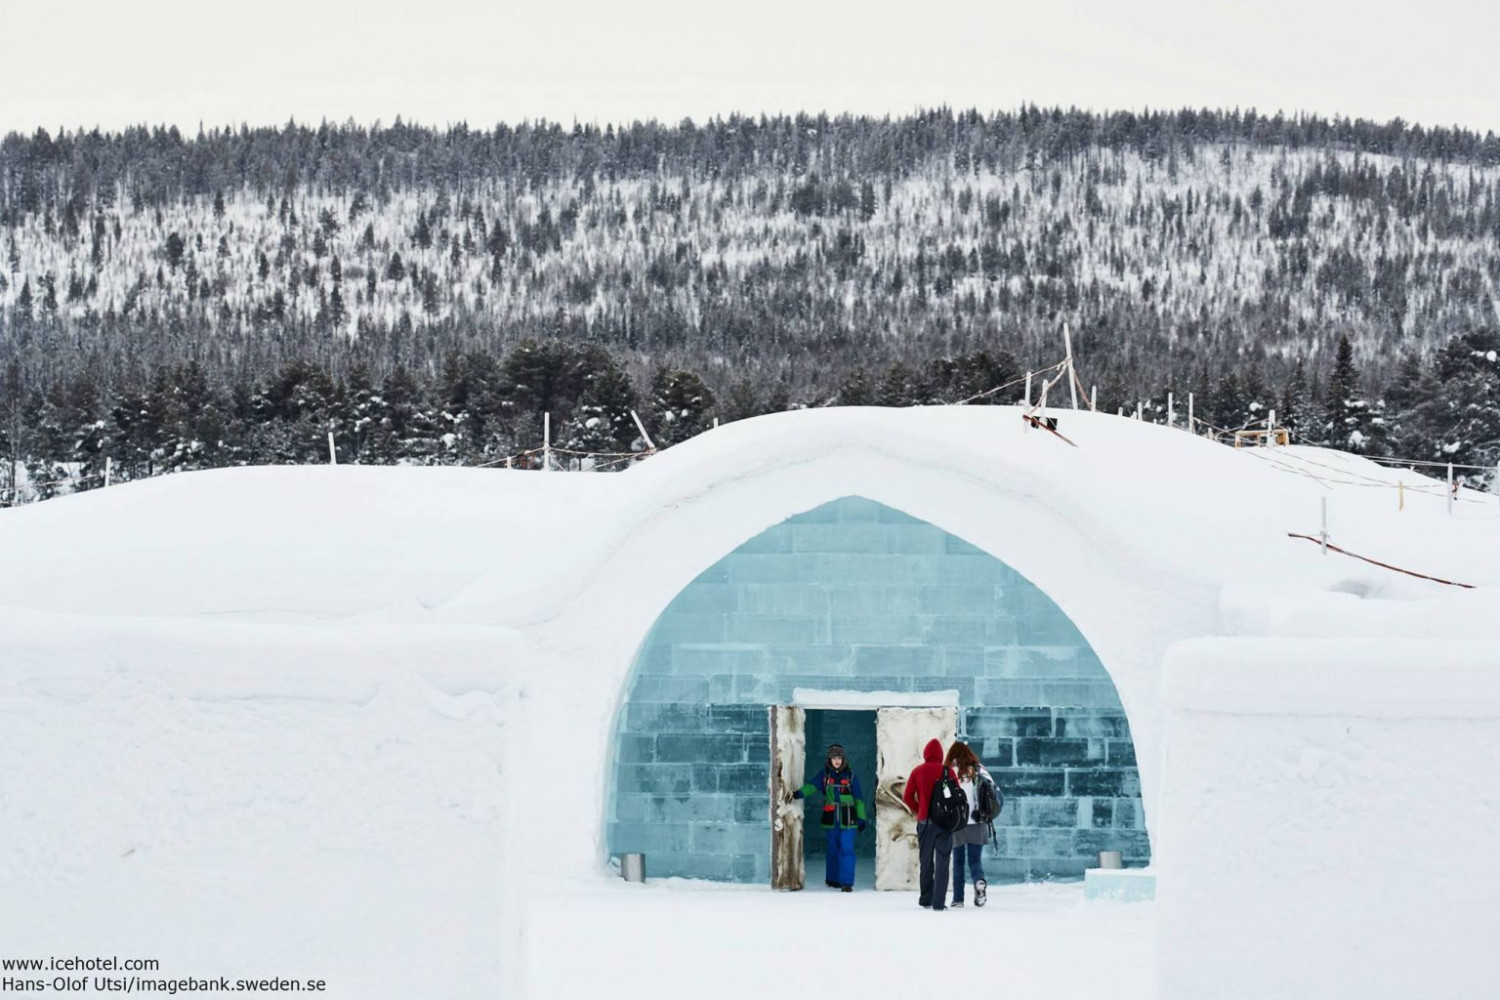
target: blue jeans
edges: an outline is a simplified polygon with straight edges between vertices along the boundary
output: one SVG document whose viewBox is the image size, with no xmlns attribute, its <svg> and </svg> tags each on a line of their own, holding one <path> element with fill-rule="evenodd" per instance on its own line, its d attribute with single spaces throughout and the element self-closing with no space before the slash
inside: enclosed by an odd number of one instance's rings
<svg viewBox="0 0 1500 1000">
<path fill-rule="evenodd" d="M 982 863 L 983 844 L 966 844 L 953 848 L 953 864 L 954 900 L 961 903 L 964 899 L 965 871 L 965 856 L 974 882 L 985 880 Z"/>
<path fill-rule="evenodd" d="M 852 886 L 855 878 L 855 850 L 854 845 L 856 830 L 852 828 L 832 828 L 827 830 L 826 880 L 841 886 Z"/>
</svg>

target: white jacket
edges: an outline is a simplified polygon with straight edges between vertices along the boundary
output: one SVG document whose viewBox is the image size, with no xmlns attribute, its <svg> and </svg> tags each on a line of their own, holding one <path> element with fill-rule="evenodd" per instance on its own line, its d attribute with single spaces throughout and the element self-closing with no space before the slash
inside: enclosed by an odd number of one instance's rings
<svg viewBox="0 0 1500 1000">
<path fill-rule="evenodd" d="M 976 781 L 961 779 L 959 783 L 967 799 L 970 812 L 968 825 L 955 835 L 955 846 L 970 843 L 984 843 L 988 838 L 988 824 L 977 824 L 973 817 L 973 811 L 978 808 L 978 786 Z M 985 767 L 980 763 L 977 776 L 993 780 Z"/>
</svg>

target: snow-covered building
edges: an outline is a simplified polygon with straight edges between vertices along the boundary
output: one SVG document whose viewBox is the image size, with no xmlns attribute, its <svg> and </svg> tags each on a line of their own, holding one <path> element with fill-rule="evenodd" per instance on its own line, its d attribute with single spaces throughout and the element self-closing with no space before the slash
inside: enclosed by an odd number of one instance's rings
<svg viewBox="0 0 1500 1000">
<path fill-rule="evenodd" d="M 236 469 L 151 480 L 0 513 L 0 623 L 7 638 L 0 683 L 0 822 L 13 833 L 0 853 L 0 881 L 38 907 L 63 905 L 78 877 L 128 882 L 130 865 L 222 872 L 227 858 L 293 857 L 281 901 L 326 878 L 326 857 L 368 867 L 421 856 L 396 895 L 408 909 L 434 906 L 435 881 L 477 922 L 522 925 L 523 892 L 485 894 L 486 873 L 514 888 L 528 864 L 557 877 L 597 878 L 619 853 L 644 852 L 649 874 L 767 885 L 796 813 L 772 775 L 818 766 L 827 743 L 842 742 L 862 776 L 878 823 L 862 843 L 886 888 L 906 884 L 908 821 L 896 802 L 920 734 L 968 739 L 1008 797 L 988 860 L 992 882 L 1078 877 L 1106 849 L 1157 874 L 1155 983 L 1128 996 L 1275 995 L 1222 989 L 1222 975 L 1265 947 L 1294 956 L 1316 922 L 1359 913 L 1365 963 L 1284 960 L 1278 985 L 1296 993 L 1322 977 L 1399 982 L 1372 954 L 1401 954 L 1441 932 L 1466 947 L 1500 893 L 1494 878 L 1464 871 L 1465 903 L 1444 909 L 1433 902 L 1500 817 L 1500 780 L 1466 769 L 1461 783 L 1431 781 L 1452 746 L 1482 757 L 1500 740 L 1498 500 L 1465 489 L 1452 506 L 1439 483 L 1345 455 L 1293 447 L 1235 451 L 1173 429 L 1088 413 L 1061 413 L 1066 440 L 1024 424 L 1013 407 L 803 411 L 726 425 L 617 475 L 356 467 Z M 1380 883 L 1426 922 L 1415 934 L 1373 923 L 1362 850 L 1406 866 Z M 577 807 L 560 817 L 528 809 L 527 788 L 562 773 Z M 1290 534 L 1318 535 L 1325 506 L 1335 546 L 1445 583 L 1359 561 Z M 495 963 L 493 938 L 477 933 L 457 950 L 479 967 Z M 1455 996 L 1483 969 L 1456 958 L 1443 971 Z M 1231 907 L 1255 919 L 1208 944 L 1195 931 L 1232 920 Z M 360 939 L 401 940 L 395 918 Z M 408 969 L 410 986 L 443 961 Z M 772 739 L 773 717 L 796 730 Z"/>
</svg>

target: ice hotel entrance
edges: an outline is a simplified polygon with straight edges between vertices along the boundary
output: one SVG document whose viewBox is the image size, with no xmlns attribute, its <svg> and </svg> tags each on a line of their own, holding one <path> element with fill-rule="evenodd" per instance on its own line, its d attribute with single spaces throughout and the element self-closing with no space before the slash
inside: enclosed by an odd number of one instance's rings
<svg viewBox="0 0 1500 1000">
<path fill-rule="evenodd" d="M 911 700 L 895 692 L 871 692 L 866 699 L 844 693 L 797 690 L 799 702 L 831 706 L 814 710 L 800 705 L 772 707 L 769 711 L 771 742 L 770 800 L 771 806 L 771 887 L 800 890 L 806 884 L 809 870 L 827 849 L 818 822 L 819 802 L 791 802 L 790 793 L 815 772 L 828 744 L 836 743 L 845 748 L 851 762 L 862 761 L 864 774 L 861 790 L 871 822 L 868 835 L 856 838 L 857 883 L 879 889 L 913 889 L 917 887 L 916 821 L 902 803 L 906 778 L 921 759 L 922 750 L 933 737 L 948 746 L 956 736 L 957 704 L 928 707 L 881 707 L 872 712 L 857 709 L 861 704 Z M 922 702 L 956 702 L 952 692 L 935 692 L 915 698 Z"/>
<path fill-rule="evenodd" d="M 1145 864 L 1150 854 L 1130 728 L 1113 681 L 1087 641 L 1055 602 L 1004 562 L 932 524 L 865 498 L 850 496 L 803 512 L 754 536 L 701 573 L 672 600 L 649 631 L 630 672 L 616 722 L 606 825 L 607 851 L 647 853 L 651 874 L 747 882 L 785 881 L 795 849 L 772 829 L 790 818 L 785 798 L 796 769 L 820 766 L 826 739 L 808 728 L 875 717 L 869 757 L 851 745 L 850 755 L 876 811 L 867 845 L 884 887 L 904 887 L 906 826 L 898 788 L 929 737 L 966 739 L 996 777 L 1008 800 L 985 864 L 991 881 L 1078 877 L 1101 850 L 1121 850 L 1128 864 Z"/>
</svg>

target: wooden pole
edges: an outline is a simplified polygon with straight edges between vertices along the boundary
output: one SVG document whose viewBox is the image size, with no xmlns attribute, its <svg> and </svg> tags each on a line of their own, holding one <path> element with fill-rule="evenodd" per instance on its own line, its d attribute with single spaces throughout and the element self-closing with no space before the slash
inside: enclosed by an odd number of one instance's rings
<svg viewBox="0 0 1500 1000">
<path fill-rule="evenodd" d="M 330 465 L 337 465 L 337 460 L 333 430 L 329 430 L 327 436 L 328 442 Z"/>
<path fill-rule="evenodd" d="M 112 458 L 107 455 L 104 476 L 104 483 L 105 487 L 109 487 L 111 485 L 112 475 Z"/>
<path fill-rule="evenodd" d="M 1033 373 L 1029 370 L 1026 374 L 1025 389 L 1025 404 L 1028 409 L 1031 405 L 1031 398 Z"/>
<path fill-rule="evenodd" d="M 1404 480 L 1398 480 L 1398 511 L 1404 511 Z"/>
<path fill-rule="evenodd" d="M 1071 405 L 1073 410 L 1078 410 L 1077 386 L 1078 382 L 1074 365 L 1069 326 L 1065 322 L 1063 331 L 1064 335 L 1066 364 L 1069 378 Z"/>
<path fill-rule="evenodd" d="M 1175 401 L 1173 392 L 1169 392 L 1167 403 L 1167 419 L 1169 427 L 1175 427 Z"/>
<path fill-rule="evenodd" d="M 1275 431 L 1276 425 L 1276 410 L 1270 409 L 1268 415 L 1268 445 L 1273 447 L 1277 444 Z"/>
<path fill-rule="evenodd" d="M 543 460 L 543 471 L 551 471 L 550 416 L 550 410 L 544 413 L 544 437 Z"/>
<path fill-rule="evenodd" d="M 635 410 L 631 410 L 630 413 L 643 439 L 646 443 L 649 451 L 655 452 L 656 447 Z"/>
<path fill-rule="evenodd" d="M 1455 493 L 1454 474 L 1452 462 L 1447 464 L 1447 511 L 1450 516 L 1453 512 L 1453 508 Z"/>
<path fill-rule="evenodd" d="M 1090 393 L 1090 410 L 1097 412 L 1097 385 L 1092 385 Z"/>
<path fill-rule="evenodd" d="M 1194 395 L 1191 391 L 1188 395 L 1188 419 L 1187 430 L 1191 433 L 1196 433 L 1196 429 L 1194 413 Z"/>
<path fill-rule="evenodd" d="M 1321 504 L 1321 526 L 1320 535 L 1322 554 L 1326 557 L 1328 550 L 1327 507 L 1327 497 L 1320 498 Z"/>
</svg>

